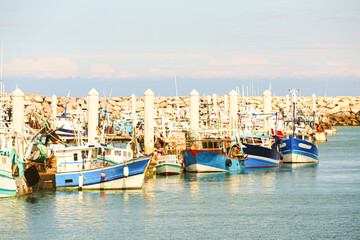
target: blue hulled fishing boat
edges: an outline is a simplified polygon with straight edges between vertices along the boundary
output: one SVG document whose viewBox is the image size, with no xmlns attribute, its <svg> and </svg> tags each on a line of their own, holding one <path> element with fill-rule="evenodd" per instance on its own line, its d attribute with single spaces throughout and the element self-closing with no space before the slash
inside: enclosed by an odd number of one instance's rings
<svg viewBox="0 0 360 240">
<path fill-rule="evenodd" d="M 147 169 L 149 165 L 152 155 L 143 156 L 138 158 L 125 160 L 121 162 L 116 162 L 105 154 L 105 147 L 98 145 L 89 144 L 82 146 L 69 147 L 61 146 L 51 146 L 47 148 L 43 145 L 42 148 L 47 149 L 43 153 L 41 158 L 31 160 L 47 167 L 39 175 L 45 177 L 49 175 L 53 175 L 53 188 L 60 189 L 139 189 L 142 187 Z M 114 152 L 119 152 L 124 149 L 111 148 Z M 37 151 L 34 147 L 33 152 Z"/>
<path fill-rule="evenodd" d="M 284 138 L 280 146 L 281 153 L 283 154 L 283 159 L 284 163 L 314 163 L 319 161 L 319 153 L 315 137 L 315 131 L 313 130 L 315 126 L 314 119 L 315 121 L 315 111 L 313 114 L 312 121 L 309 120 L 305 122 L 300 118 L 296 118 L 296 97 L 295 90 L 293 90 L 293 115 L 291 121 L 287 121 L 288 125 L 285 129 Z"/>
<path fill-rule="evenodd" d="M 184 161 L 183 162 L 185 170 L 189 172 L 218 172 L 243 171 L 245 166 L 245 159 L 242 153 L 235 147 L 231 149 L 231 140 L 226 138 L 222 139 L 208 139 L 196 140 L 192 141 L 188 149 L 181 152 Z"/>
<path fill-rule="evenodd" d="M 280 152 L 275 149 L 265 147 L 258 145 L 249 144 L 243 143 L 243 150 L 244 152 L 247 156 L 247 160 L 245 164 L 246 168 L 267 168 L 278 167 L 282 165 L 282 161 Z"/>
<path fill-rule="evenodd" d="M 292 135 L 291 134 L 288 138 L 284 139 L 283 140 L 281 146 L 280 144 L 281 149 L 281 153 L 283 154 L 285 163 L 312 163 L 317 162 L 319 161 L 318 150 L 318 149 L 315 143 L 311 142 L 308 140 L 297 138 Z"/>
</svg>

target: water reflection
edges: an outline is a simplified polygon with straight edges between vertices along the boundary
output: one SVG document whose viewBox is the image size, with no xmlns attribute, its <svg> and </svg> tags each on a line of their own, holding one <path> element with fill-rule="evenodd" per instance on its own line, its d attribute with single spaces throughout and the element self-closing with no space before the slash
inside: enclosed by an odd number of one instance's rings
<svg viewBox="0 0 360 240">
<path fill-rule="evenodd" d="M 318 168 L 319 163 L 285 163 L 287 164 L 283 164 L 283 165 L 280 169 L 281 172 L 289 172 L 293 177 L 298 178 L 304 178 L 313 179 L 315 178 L 317 174 Z"/>
<path fill-rule="evenodd" d="M 210 173 L 187 173 L 182 176 L 185 184 L 189 189 L 193 196 L 199 193 L 203 185 L 211 190 L 212 188 L 216 189 L 219 185 L 224 187 L 230 193 L 239 193 L 243 191 L 250 192 L 258 191 L 267 192 L 271 192 L 275 190 L 276 180 L 276 176 L 279 170 L 277 169 L 256 169 L 247 171 L 243 175 L 236 172 Z"/>
</svg>

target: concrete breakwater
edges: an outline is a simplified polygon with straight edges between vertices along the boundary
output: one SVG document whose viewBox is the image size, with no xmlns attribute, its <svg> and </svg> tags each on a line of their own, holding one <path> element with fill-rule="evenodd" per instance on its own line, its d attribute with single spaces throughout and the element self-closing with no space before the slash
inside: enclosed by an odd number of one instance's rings
<svg viewBox="0 0 360 240">
<path fill-rule="evenodd" d="M 316 97 L 316 112 L 322 117 L 328 117 L 330 124 L 337 126 L 356 126 L 360 125 L 360 97 Z M 53 97 L 29 94 L 25 94 L 25 116 L 35 112 L 45 119 L 51 117 L 52 113 L 52 105 Z M 175 116 L 177 109 L 188 109 L 190 104 L 190 96 L 180 96 L 178 97 L 155 97 L 154 104 L 156 111 L 161 114 L 165 114 L 169 116 Z M 111 117 L 116 119 L 120 118 L 120 114 L 131 114 L 131 97 L 113 97 L 111 98 L 100 98 L 99 103 L 99 109 L 107 109 Z M 207 114 L 209 110 L 213 112 L 219 111 L 228 112 L 228 106 L 229 100 L 228 96 L 200 96 L 200 115 Z M 63 113 L 66 107 L 68 111 L 73 110 L 87 110 L 87 97 L 80 98 L 70 97 L 57 97 L 57 114 Z M 291 109 L 291 98 L 285 97 L 272 97 L 272 111 L 276 112 L 283 108 L 284 111 Z M 251 105 L 260 111 L 263 111 L 263 97 L 238 97 L 238 102 L 240 106 Z M 312 97 L 297 97 L 297 107 L 305 113 L 312 113 Z M 144 96 L 136 98 L 136 111 L 138 115 L 143 116 L 144 106 Z M 6 97 L 10 102 L 10 94 Z"/>
</svg>

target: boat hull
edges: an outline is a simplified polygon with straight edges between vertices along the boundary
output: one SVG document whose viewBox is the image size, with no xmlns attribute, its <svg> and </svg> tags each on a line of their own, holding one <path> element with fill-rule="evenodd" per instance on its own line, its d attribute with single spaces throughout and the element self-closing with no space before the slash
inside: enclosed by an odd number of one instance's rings
<svg viewBox="0 0 360 240">
<path fill-rule="evenodd" d="M 288 139 L 283 139 L 281 146 L 280 144 L 281 150 L 282 155 L 283 153 L 283 162 L 286 163 L 314 163 L 319 161 L 318 150 L 317 146 L 315 144 L 305 140 L 295 138 L 291 135 Z"/>
<path fill-rule="evenodd" d="M 245 167 L 248 168 L 267 168 L 278 167 L 282 165 L 281 155 L 278 151 L 264 147 L 256 145 L 247 144 L 243 143 L 244 147 L 243 150 L 246 155 L 247 153 L 247 159 L 245 162 Z"/>
<path fill-rule="evenodd" d="M 115 165 L 90 170 L 59 173 L 55 174 L 56 189 L 87 189 L 138 189 L 142 188 L 146 172 L 149 165 L 151 156 L 144 157 L 138 158 L 131 161 Z M 125 176 L 124 168 L 127 167 L 128 169 L 128 176 Z M 105 176 L 103 178 L 102 176 L 104 172 Z M 81 180 L 84 182 L 81 184 Z"/>
<path fill-rule="evenodd" d="M 181 165 L 179 164 L 161 164 L 154 167 L 156 168 L 156 172 L 157 174 L 168 175 L 180 174 L 181 172 Z"/>
<path fill-rule="evenodd" d="M 12 177 L 10 177 L 2 173 L 0 173 L 0 198 L 15 196 L 17 192 L 16 191 L 16 186 L 15 179 Z"/>
<path fill-rule="evenodd" d="M 18 176 L 14 177 L 11 171 L 12 169 L 12 158 L 8 156 L 0 156 L 0 198 L 11 197 L 19 195 L 27 194 L 32 192 L 32 188 L 28 186 L 28 183 L 32 181 L 31 177 L 26 181 L 24 176 Z M 18 163 L 19 166 L 23 166 L 22 163 Z M 27 172 L 27 170 L 24 171 L 24 168 L 22 167 L 22 171 Z"/>
<path fill-rule="evenodd" d="M 229 157 L 221 153 L 216 151 L 206 150 L 185 150 L 181 152 L 183 157 L 185 170 L 189 172 L 198 172 L 196 173 L 205 172 L 223 172 L 236 171 L 240 171 L 244 170 L 244 161 L 234 158 Z"/>
</svg>

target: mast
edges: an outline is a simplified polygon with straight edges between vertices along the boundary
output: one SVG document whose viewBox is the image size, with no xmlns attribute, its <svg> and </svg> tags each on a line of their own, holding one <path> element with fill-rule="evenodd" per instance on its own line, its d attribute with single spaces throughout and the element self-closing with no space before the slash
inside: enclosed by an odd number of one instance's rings
<svg viewBox="0 0 360 240">
<path fill-rule="evenodd" d="M 0 68 L 1 66 L 0 75 L 0 82 L 1 80 L 0 87 L 0 106 L 2 109 L 3 101 L 3 81 L 2 77 L 3 73 L 3 41 L 2 39 L 1 50 L 1 61 Z"/>
<path fill-rule="evenodd" d="M 300 92 L 299 91 L 298 89 L 291 89 L 293 90 L 288 90 L 292 93 L 293 103 L 293 116 L 292 120 L 293 126 L 293 137 L 295 134 L 295 123 L 296 107 L 296 92 Z"/>
</svg>

